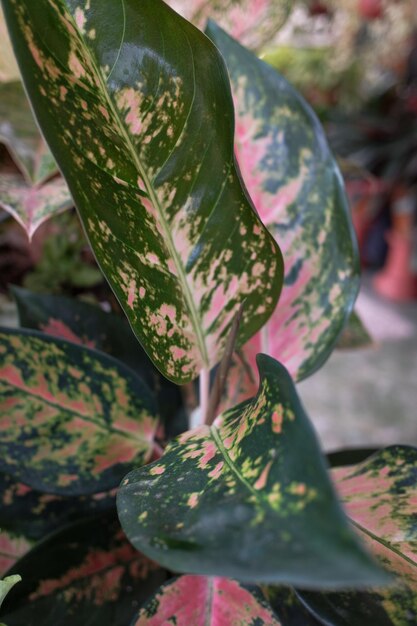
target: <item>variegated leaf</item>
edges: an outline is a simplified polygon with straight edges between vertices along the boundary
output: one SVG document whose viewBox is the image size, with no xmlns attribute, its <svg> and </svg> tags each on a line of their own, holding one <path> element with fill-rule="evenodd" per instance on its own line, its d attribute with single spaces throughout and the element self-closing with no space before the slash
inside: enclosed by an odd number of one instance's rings
<svg viewBox="0 0 417 626">
<path fill-rule="evenodd" d="M 159 0 L 117 3 L 112 0 L 91 0 L 80 2 L 63 0 L 19 0 L 3 0 L 6 17 L 29 96 L 43 132 L 68 183 L 98 261 L 142 344 L 158 368 L 174 382 L 183 383 L 194 379 L 203 368 L 212 367 L 220 360 L 233 319 L 243 300 L 246 305 L 238 339 L 241 346 L 267 321 L 276 305 L 281 286 L 282 260 L 278 247 L 253 210 L 237 172 L 233 151 L 234 128 L 233 107 L 227 73 L 221 55 L 208 39 Z"/>
<path fill-rule="evenodd" d="M 94 515 L 98 515 L 115 507 L 115 501 L 116 489 L 109 492 L 99 493 L 88 496 L 71 497 L 54 495 L 37 491 L 6 474 L 0 473 L 0 528 L 8 532 L 18 533 L 31 540 L 40 540 L 50 533 L 71 522 Z"/>
<path fill-rule="evenodd" d="M 0 143 L 5 144 L 14 160 L 29 184 L 34 185 L 40 184 L 52 176 L 58 173 L 58 168 L 37 127 L 21 82 L 16 81 L 0 84 Z"/>
<path fill-rule="evenodd" d="M 314 372 L 328 357 L 354 303 L 359 283 L 359 265 L 344 187 L 339 170 L 327 144 L 323 130 L 313 111 L 298 93 L 278 73 L 239 45 L 211 22 L 207 32 L 224 56 L 231 79 L 236 111 L 236 152 L 242 174 L 260 217 L 280 243 L 285 258 L 285 281 L 279 304 L 267 326 L 245 348 L 246 357 L 254 369 L 256 353 L 267 352 L 284 364 L 298 381 Z"/>
<path fill-rule="evenodd" d="M 247 588 L 233 580 L 218 578 L 209 578 L 193 576 L 182 576 L 166 584 L 153 596 L 149 600 L 140 611 L 137 619 L 133 621 L 132 626 L 160 626 L 164 624 L 174 624 L 177 626 L 280 626 L 280 623 L 257 590 Z"/>
<path fill-rule="evenodd" d="M 417 448 L 395 446 L 380 452 L 357 466 L 335 469 L 333 473 L 340 496 L 355 527 L 365 540 L 370 550 L 386 569 L 397 577 L 397 584 L 385 590 L 357 593 L 319 594 L 298 592 L 305 605 L 325 623 L 334 626 L 367 626 L 375 624 L 379 626 L 409 626 L 417 621 Z"/>
<path fill-rule="evenodd" d="M 257 49 L 270 42 L 273 37 L 283 25 L 291 12 L 293 3 L 289 0 L 168 0 L 168 4 L 186 18 L 204 29 L 208 18 L 215 20 L 232 36 L 248 47 Z"/>
<path fill-rule="evenodd" d="M 31 549 L 32 544 L 25 536 L 10 532 L 0 529 L 0 576 L 2 576 L 23 556 Z"/>
<path fill-rule="evenodd" d="M 161 375 L 159 371 L 153 366 L 149 358 L 136 340 L 126 320 L 110 313 L 106 313 L 96 306 L 70 298 L 37 294 L 21 288 L 12 289 L 18 308 L 20 322 L 24 327 L 40 330 L 48 334 L 103 351 L 122 361 L 140 375 L 155 395 L 158 406 L 158 413 L 166 424 L 171 424 L 175 414 L 182 408 L 182 399 L 180 389 Z"/>
<path fill-rule="evenodd" d="M 30 240 L 38 227 L 48 219 L 72 207 L 73 202 L 64 179 L 60 175 L 47 182 L 39 185 L 32 185 L 27 183 L 19 173 L 0 171 L 0 207 L 6 211 L 16 219 L 26 231 Z"/>
<path fill-rule="evenodd" d="M 58 494 L 79 495 L 104 491 L 116 486 L 128 468 L 149 461 L 152 455 L 155 426 L 154 403 L 147 386 L 130 369 L 104 354 L 35 332 L 1 329 L 0 334 L 0 469 L 38 490 Z"/>
<path fill-rule="evenodd" d="M 22 575 L 22 583 L 13 589 L 4 603 L 4 619 L 8 626 L 73 626 L 77 624 L 88 626 L 127 626 L 136 615 L 138 605 L 144 602 L 166 579 L 166 573 L 136 551 L 128 543 L 113 514 L 102 516 L 70 526 L 42 542 L 16 564 L 11 573 L 18 572 Z"/>
<path fill-rule="evenodd" d="M 385 576 L 372 562 L 355 538 L 335 496 L 315 434 L 301 405 L 288 372 L 278 363 L 266 355 L 259 355 L 258 360 L 261 382 L 257 397 L 219 416 L 212 427 L 204 426 L 184 434 L 172 442 L 161 459 L 128 475 L 118 491 L 118 509 L 122 525 L 133 544 L 146 554 L 174 571 L 207 575 L 226 576 L 249 582 L 282 582 L 315 588 L 337 588 L 348 585 L 360 586 L 385 582 Z"/>
</svg>

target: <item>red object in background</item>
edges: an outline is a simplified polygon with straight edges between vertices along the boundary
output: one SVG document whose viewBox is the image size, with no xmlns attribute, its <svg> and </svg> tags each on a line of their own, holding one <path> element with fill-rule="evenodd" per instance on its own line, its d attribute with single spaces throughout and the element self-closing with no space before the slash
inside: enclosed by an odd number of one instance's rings
<svg viewBox="0 0 417 626">
<path fill-rule="evenodd" d="M 322 2 L 315 0 L 313 0 L 310 4 L 309 12 L 311 16 L 328 15 L 329 11 L 328 7 Z"/>
<path fill-rule="evenodd" d="M 388 233 L 387 238 L 389 246 L 389 250 L 386 264 L 382 271 L 377 274 L 374 279 L 374 288 L 380 294 L 392 300 L 401 301 L 408 301 L 417 298 L 417 274 L 413 268 L 412 263 L 415 242 L 411 233 L 405 233 L 393 230 Z"/>
<path fill-rule="evenodd" d="M 358 5 L 358 11 L 361 17 L 367 20 L 371 20 L 378 19 L 382 17 L 384 12 L 382 0 L 359 0 Z"/>
</svg>

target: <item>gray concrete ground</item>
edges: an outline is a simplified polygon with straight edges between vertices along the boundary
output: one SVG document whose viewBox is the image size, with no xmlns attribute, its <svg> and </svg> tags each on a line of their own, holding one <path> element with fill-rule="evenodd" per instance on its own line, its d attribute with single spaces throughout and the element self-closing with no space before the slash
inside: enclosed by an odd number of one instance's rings
<svg viewBox="0 0 417 626">
<path fill-rule="evenodd" d="M 322 369 L 297 387 L 305 407 L 314 423 L 326 452 L 343 447 L 366 447 L 390 445 L 396 443 L 417 445 L 417 302 L 403 304 L 393 303 L 377 295 L 372 288 L 370 278 L 366 276 L 355 308 L 376 343 L 371 348 L 349 351 L 335 351 Z"/>
</svg>

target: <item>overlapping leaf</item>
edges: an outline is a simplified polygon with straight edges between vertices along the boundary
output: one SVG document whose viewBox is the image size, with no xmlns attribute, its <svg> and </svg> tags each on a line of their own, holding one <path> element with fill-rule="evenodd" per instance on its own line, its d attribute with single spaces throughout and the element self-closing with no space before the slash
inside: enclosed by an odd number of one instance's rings
<svg viewBox="0 0 417 626">
<path fill-rule="evenodd" d="M 68 183 L 97 258 L 143 346 L 161 371 L 174 381 L 180 383 L 194 379 L 203 367 L 213 367 L 220 359 L 234 315 L 245 300 L 245 309 L 238 342 L 244 343 L 266 322 L 276 305 L 282 278 L 282 260 L 277 245 L 258 219 L 239 179 L 233 153 L 233 108 L 226 68 L 217 49 L 196 29 L 159 0 L 117 3 L 112 0 L 94 0 L 83 7 L 68 0 L 39 0 L 35 5 L 29 0 L 4 0 L 3 6 L 29 96 L 43 132 Z"/>
<path fill-rule="evenodd" d="M 158 413 L 168 426 L 182 406 L 181 390 L 162 376 L 152 364 L 148 357 L 135 338 L 127 322 L 116 315 L 107 313 L 95 306 L 69 298 L 37 294 L 20 288 L 14 288 L 13 291 L 18 308 L 20 323 L 25 327 L 39 330 L 75 343 L 80 343 L 92 348 L 103 351 L 122 361 L 140 375 L 154 393 L 158 404 Z"/>
<path fill-rule="evenodd" d="M 293 3 L 287 0 L 237 0 L 168 0 L 168 4 L 186 18 L 204 29 L 208 18 L 215 20 L 231 35 L 247 46 L 253 48 L 258 48 L 270 42 L 272 38 L 284 24 L 291 11 Z"/>
<path fill-rule="evenodd" d="M 9 475 L 0 473 L 0 527 L 3 531 L 18 533 L 31 540 L 40 540 L 50 533 L 71 522 L 94 515 L 98 515 L 115 507 L 115 490 L 109 492 L 94 494 L 90 496 L 70 497 L 53 495 L 37 491 L 14 479 Z"/>
<path fill-rule="evenodd" d="M 0 143 L 5 144 L 28 183 L 35 185 L 43 182 L 58 172 L 58 168 L 37 127 L 21 82 L 15 81 L 0 84 Z"/>
<path fill-rule="evenodd" d="M 364 537 L 369 548 L 387 569 L 397 577 L 397 584 L 385 590 L 366 592 L 328 594 L 298 593 L 306 606 L 328 626 L 368 626 L 373 623 L 382 626 L 408 626 L 417 622 L 417 527 L 416 506 L 417 480 L 417 448 L 395 446 L 378 453 L 368 460 L 356 466 L 333 470 L 339 493 L 344 501 L 347 512 L 360 534 Z"/>
<path fill-rule="evenodd" d="M 329 355 L 353 305 L 357 293 L 359 269 L 346 198 L 339 170 L 330 152 L 322 129 L 314 113 L 304 100 L 273 68 L 269 67 L 211 23 L 207 32 L 224 56 L 231 79 L 236 111 L 236 151 L 242 174 L 260 217 L 280 243 L 285 259 L 285 281 L 279 304 L 266 328 L 252 339 L 245 348 L 246 357 L 254 369 L 256 353 L 267 352 L 285 365 L 296 379 L 304 378 L 318 368 Z"/>
<path fill-rule="evenodd" d="M 41 224 L 50 218 L 72 207 L 73 202 L 64 179 L 58 176 L 41 185 L 32 185 L 26 182 L 24 178 L 17 173 L 2 170 L 0 174 L 0 207 L 6 211 L 16 219 L 26 231 L 30 240 Z"/>
<path fill-rule="evenodd" d="M 132 626 L 160 626 L 164 624 L 174 624 L 178 626 L 218 626 L 222 625 L 249 626 L 280 626 L 280 624 L 258 591 L 246 588 L 236 581 L 218 578 L 209 578 L 193 576 L 183 576 L 173 581 L 170 581 L 160 589 L 148 601 L 140 611 L 137 619 L 133 621 Z"/>
<path fill-rule="evenodd" d="M 104 354 L 41 334 L 28 331 L 14 331 L 3 329 L 0 333 L 0 469 L 36 489 L 58 494 L 78 495 L 105 491 L 116 486 L 128 468 L 148 461 L 152 455 L 155 425 L 154 404 L 148 388 L 131 370 Z"/>
<path fill-rule="evenodd" d="M 136 547 L 155 560 L 176 571 L 236 578 L 243 581 L 282 582 L 313 588 L 384 583 L 384 576 L 358 544 L 337 501 L 313 430 L 301 406 L 289 374 L 281 365 L 266 355 L 258 356 L 261 383 L 257 397 L 221 415 L 212 427 L 204 426 L 184 434 L 171 443 L 159 461 L 130 473 L 123 482 L 118 494 L 119 517 L 128 536 Z"/>
<path fill-rule="evenodd" d="M 166 573 L 134 550 L 127 541 L 114 517 L 108 515 L 79 523 L 55 534 L 35 548 L 20 561 L 13 570 L 21 574 L 23 581 L 11 591 L 4 604 L 4 619 L 8 626 L 72 626 L 76 623 L 91 626 L 127 626 L 137 613 L 137 607 L 166 580 Z"/>
<path fill-rule="evenodd" d="M 15 576 L 10 576 L 4 579 L 5 580 L 0 580 L 0 608 L 4 599 L 9 592 L 13 587 L 15 585 L 19 582 L 21 581 L 21 577 L 18 575 L 13 575 Z"/>
</svg>

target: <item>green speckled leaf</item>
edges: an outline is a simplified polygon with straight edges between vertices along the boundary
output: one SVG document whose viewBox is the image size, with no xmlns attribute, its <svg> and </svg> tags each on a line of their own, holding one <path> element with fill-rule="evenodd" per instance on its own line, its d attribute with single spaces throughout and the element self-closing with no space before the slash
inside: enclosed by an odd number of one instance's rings
<svg viewBox="0 0 417 626">
<path fill-rule="evenodd" d="M 43 139 L 36 124 L 21 82 L 15 81 L 0 84 L 0 142 L 6 146 L 28 183 L 35 185 L 43 182 L 53 175 L 58 173 L 58 169 L 53 157 Z"/>
<path fill-rule="evenodd" d="M 292 0 L 168 0 L 168 4 L 186 18 L 203 29 L 208 18 L 215 20 L 232 36 L 248 47 L 258 49 L 263 45 L 269 43 L 283 25 L 291 12 L 293 5 Z"/>
<path fill-rule="evenodd" d="M 395 446 L 380 452 L 357 466 L 335 469 L 333 473 L 340 496 L 355 527 L 365 540 L 369 549 L 388 571 L 397 576 L 397 584 L 385 590 L 371 592 L 326 594 L 299 592 L 300 597 L 309 609 L 315 613 L 324 623 L 333 626 L 410 626 L 417 622 L 417 448 Z"/>
<path fill-rule="evenodd" d="M 96 306 L 70 298 L 37 294 L 21 288 L 12 289 L 17 304 L 20 322 L 22 326 L 33 329 L 105 352 L 113 356 L 130 367 L 144 380 L 155 395 L 158 406 L 158 413 L 166 424 L 172 422 L 174 416 L 182 407 L 182 400 L 180 388 L 167 380 L 152 364 L 145 352 L 135 338 L 126 320 L 110 313 L 106 313 Z"/>
<path fill-rule="evenodd" d="M 108 492 L 76 497 L 59 496 L 37 491 L 18 481 L 8 474 L 0 473 L 0 528 L 4 531 L 18 533 L 31 540 L 39 540 L 54 531 L 67 524 L 92 515 L 98 515 L 115 507 L 116 489 Z"/>
<path fill-rule="evenodd" d="M 136 334 L 157 367 L 174 382 L 183 383 L 194 379 L 202 369 L 212 367 L 220 360 L 234 316 L 244 300 L 245 308 L 238 341 L 243 344 L 268 320 L 277 302 L 282 282 L 282 260 L 278 246 L 258 218 L 241 183 L 233 153 L 234 126 L 233 107 L 227 73 L 221 55 L 206 37 L 159 0 L 123 0 L 87 0 L 2 0 L 22 75 L 40 126 L 67 181 L 99 263 L 120 302 Z"/>
<path fill-rule="evenodd" d="M 8 626 L 122 626 L 128 626 L 136 614 L 138 606 L 146 600 L 166 579 L 166 573 L 132 548 L 126 539 L 113 513 L 71 525 L 43 541 L 16 564 L 11 573 L 20 572 L 23 581 L 11 591 L 4 604 L 4 619 Z"/>
<path fill-rule="evenodd" d="M 18 221 L 28 234 L 30 240 L 38 227 L 48 219 L 72 207 L 74 203 L 69 193 L 67 185 L 62 177 L 58 176 L 40 185 L 34 185 L 27 183 L 23 177 L 17 173 L 0 170 L 0 207 L 6 211 Z"/>
<path fill-rule="evenodd" d="M 285 261 L 285 281 L 279 304 L 265 329 L 254 337 L 245 348 L 247 358 L 254 369 L 257 352 L 266 352 L 283 363 L 297 381 L 304 378 L 320 367 L 329 355 L 353 305 L 359 285 L 359 265 L 346 197 L 340 172 L 327 144 L 323 130 L 313 111 L 291 85 L 273 69 L 237 43 L 211 22 L 207 32 L 223 54 L 230 74 L 236 114 L 236 152 L 243 178 L 260 217 L 281 246 Z"/>
<path fill-rule="evenodd" d="M 188 573 L 230 577 L 249 582 L 281 582 L 314 588 L 383 583 L 385 578 L 357 542 L 335 496 L 315 434 L 297 396 L 293 382 L 285 368 L 268 356 L 258 356 L 261 383 L 257 397 L 219 416 L 212 427 L 204 426 L 180 436 L 169 445 L 161 459 L 145 468 L 133 470 L 126 478 L 118 491 L 118 509 L 123 528 L 135 546 L 149 556 L 171 569 Z"/>
<path fill-rule="evenodd" d="M 176 626 L 282 626 L 268 606 L 258 590 L 247 588 L 233 580 L 218 578 L 209 578 L 193 576 L 182 576 L 166 584 L 153 595 L 140 611 L 137 619 L 132 622 L 132 626 L 158 626 L 172 624 Z"/>
<path fill-rule="evenodd" d="M 0 329 L 0 469 L 36 489 L 57 494 L 79 495 L 104 491 L 116 486 L 128 468 L 147 462 L 152 457 L 154 432 L 156 424 L 153 400 L 145 383 L 130 370 L 107 355 L 35 332 Z"/>
</svg>

